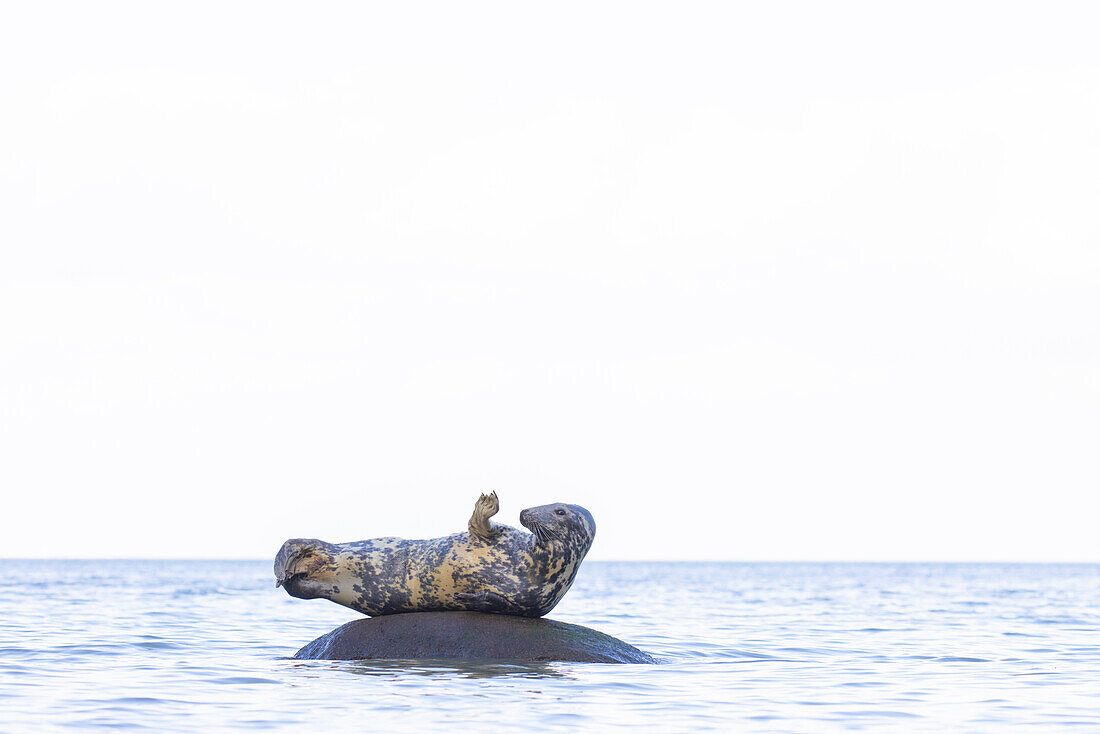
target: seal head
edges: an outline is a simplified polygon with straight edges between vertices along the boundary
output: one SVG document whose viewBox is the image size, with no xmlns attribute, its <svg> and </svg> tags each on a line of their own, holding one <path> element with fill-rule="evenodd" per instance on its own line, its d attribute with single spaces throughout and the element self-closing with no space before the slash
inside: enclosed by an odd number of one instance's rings
<svg viewBox="0 0 1100 734">
<path fill-rule="evenodd" d="M 559 503 L 526 509 L 520 512 L 520 524 L 534 534 L 539 544 L 547 547 L 557 545 L 583 557 L 591 546 L 595 535 L 595 523 L 590 511 L 578 505 Z"/>
</svg>

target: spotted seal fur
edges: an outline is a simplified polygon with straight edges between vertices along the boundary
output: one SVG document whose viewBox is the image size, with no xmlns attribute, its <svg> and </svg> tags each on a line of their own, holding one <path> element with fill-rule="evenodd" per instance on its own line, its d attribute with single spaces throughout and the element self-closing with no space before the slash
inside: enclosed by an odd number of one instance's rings
<svg viewBox="0 0 1100 734">
<path fill-rule="evenodd" d="M 323 597 L 371 616 L 425 611 L 476 611 L 538 618 L 548 613 L 568 591 L 595 535 L 595 522 L 588 510 L 577 505 L 559 503 L 526 509 L 520 513 L 520 523 L 532 533 L 489 521 L 499 511 L 498 495 L 494 492 L 479 496 L 466 531 L 434 539 L 416 540 L 388 537 L 338 544 L 312 539 L 286 540 L 276 556 L 274 567 L 277 587 L 282 585 L 291 596 L 307 599 Z"/>
</svg>

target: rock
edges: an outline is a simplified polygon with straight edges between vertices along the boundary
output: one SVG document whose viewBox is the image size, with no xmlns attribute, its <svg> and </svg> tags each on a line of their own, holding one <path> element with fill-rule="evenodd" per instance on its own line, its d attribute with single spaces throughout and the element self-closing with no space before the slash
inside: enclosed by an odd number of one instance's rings
<svg viewBox="0 0 1100 734">
<path fill-rule="evenodd" d="M 422 612 L 379 616 L 352 621 L 318 638 L 298 651 L 294 658 L 326 660 L 380 659 L 456 659 L 598 662 L 607 663 L 656 663 L 651 656 L 624 642 L 590 628 L 538 618 L 458 611 L 452 612 Z"/>
</svg>

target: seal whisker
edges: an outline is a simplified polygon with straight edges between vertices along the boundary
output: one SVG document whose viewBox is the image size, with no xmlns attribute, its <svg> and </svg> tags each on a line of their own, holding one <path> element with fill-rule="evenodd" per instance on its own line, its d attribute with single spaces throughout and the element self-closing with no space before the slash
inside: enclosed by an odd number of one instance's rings
<svg viewBox="0 0 1100 734">
<path fill-rule="evenodd" d="M 549 540 L 549 534 L 545 527 L 538 523 L 533 523 L 532 528 L 537 539 L 541 544 Z"/>
</svg>

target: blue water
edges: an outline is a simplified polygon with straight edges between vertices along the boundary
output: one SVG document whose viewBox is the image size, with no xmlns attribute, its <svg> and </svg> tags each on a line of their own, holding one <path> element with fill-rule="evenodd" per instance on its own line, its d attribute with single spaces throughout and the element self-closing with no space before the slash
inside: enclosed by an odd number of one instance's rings
<svg viewBox="0 0 1100 734">
<path fill-rule="evenodd" d="M 585 563 L 572 590 L 550 617 L 609 632 L 660 657 L 659 666 L 558 663 L 509 665 L 439 661 L 333 662 L 290 660 L 300 645 L 359 615 L 325 600 L 294 600 L 273 587 L 270 563 L 249 561 L 6 561 L 0 587 L 0 732 L 110 729 L 189 731 L 285 729 L 304 731 L 439 731 L 441 725 L 467 730 L 530 732 L 630 727 L 645 731 L 694 731 L 709 729 L 773 732 L 850 730 L 991 731 L 1028 724 L 1048 729 L 1100 730 L 1100 565 L 799 564 Z"/>
</svg>

